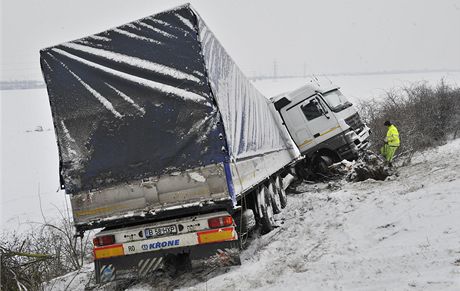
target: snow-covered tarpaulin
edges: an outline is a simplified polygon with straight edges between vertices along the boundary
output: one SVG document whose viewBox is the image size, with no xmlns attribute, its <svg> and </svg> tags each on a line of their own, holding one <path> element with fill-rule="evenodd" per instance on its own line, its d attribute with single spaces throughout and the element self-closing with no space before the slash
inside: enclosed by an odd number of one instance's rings
<svg viewBox="0 0 460 291">
<path fill-rule="evenodd" d="M 284 150 L 290 148 L 268 107 L 268 102 L 243 75 L 204 23 L 188 4 L 90 36 L 44 49 L 40 52 L 42 70 L 47 86 L 59 150 L 62 182 L 68 193 L 74 193 L 217 163 L 232 161 L 277 150 Z"/>
<path fill-rule="evenodd" d="M 235 160 L 273 151 L 282 150 L 287 148 L 286 143 L 290 138 L 285 130 L 281 129 L 279 123 L 277 123 L 269 109 L 267 100 L 244 75 L 237 66 L 214 35 L 201 18 L 197 15 L 198 19 L 200 38 L 202 45 L 208 76 L 212 91 L 217 101 L 218 106 L 223 119 L 224 127 L 227 134 L 227 140 L 230 153 Z"/>
</svg>

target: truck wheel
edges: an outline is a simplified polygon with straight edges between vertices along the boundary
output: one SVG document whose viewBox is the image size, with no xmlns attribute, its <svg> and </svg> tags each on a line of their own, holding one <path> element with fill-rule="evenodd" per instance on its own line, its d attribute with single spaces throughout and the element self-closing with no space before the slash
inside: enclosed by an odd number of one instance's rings
<svg viewBox="0 0 460 291">
<path fill-rule="evenodd" d="M 258 201 L 262 216 L 260 219 L 261 230 L 263 234 L 270 232 L 275 226 L 274 214 L 272 205 L 270 197 L 269 197 L 267 188 L 264 186 L 259 189 L 258 197 Z"/>
<path fill-rule="evenodd" d="M 333 159 L 330 157 L 326 155 L 320 155 L 322 156 L 318 156 L 313 162 L 314 163 L 313 167 L 313 170 L 315 174 L 318 173 L 324 175 L 326 175 L 330 173 L 329 166 L 331 166 L 333 163 Z"/>
<path fill-rule="evenodd" d="M 305 162 L 303 161 L 299 161 L 295 166 L 295 173 L 297 177 L 300 181 L 309 179 L 311 173 L 310 173 L 308 168 Z"/>
<path fill-rule="evenodd" d="M 238 233 L 239 238 L 242 243 L 241 245 L 244 247 L 249 234 L 256 226 L 256 221 L 254 213 L 255 212 L 251 209 L 245 209 L 243 212 L 239 211 L 234 214 L 234 220 L 236 224 L 236 229 Z"/>
<path fill-rule="evenodd" d="M 287 195 L 285 190 L 283 186 L 282 178 L 279 176 L 277 176 L 275 182 L 275 187 L 277 195 L 279 195 L 281 207 L 282 208 L 284 209 L 287 205 Z"/>
<path fill-rule="evenodd" d="M 276 189 L 274 181 L 270 181 L 269 185 L 268 186 L 268 193 L 271 199 L 273 210 L 274 214 L 278 214 L 281 212 L 282 208 L 280 197 Z"/>
</svg>

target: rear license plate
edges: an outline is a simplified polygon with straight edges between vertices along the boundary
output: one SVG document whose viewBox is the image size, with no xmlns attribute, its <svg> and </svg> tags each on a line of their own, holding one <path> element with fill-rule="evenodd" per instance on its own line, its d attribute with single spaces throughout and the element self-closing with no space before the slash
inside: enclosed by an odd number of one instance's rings
<svg viewBox="0 0 460 291">
<path fill-rule="evenodd" d="M 162 236 L 173 234 L 177 234 L 177 229 L 176 225 L 170 225 L 168 226 L 164 226 L 153 228 L 148 228 L 144 230 L 145 236 L 147 238 L 157 237 Z"/>
</svg>

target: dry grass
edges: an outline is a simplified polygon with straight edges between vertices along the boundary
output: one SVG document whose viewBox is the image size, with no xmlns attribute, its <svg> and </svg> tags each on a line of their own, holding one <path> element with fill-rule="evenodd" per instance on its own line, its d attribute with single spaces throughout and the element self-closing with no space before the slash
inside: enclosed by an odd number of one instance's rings
<svg viewBox="0 0 460 291">
<path fill-rule="evenodd" d="M 41 290 L 41 284 L 54 278 L 63 275 L 72 271 L 80 269 L 82 265 L 90 259 L 92 246 L 88 239 L 89 235 L 81 239 L 74 236 L 74 229 L 70 218 L 63 217 L 58 224 L 54 224 L 50 223 L 30 224 L 28 231 L 18 233 L 14 232 L 10 233 L 3 233 L 0 240 L 1 268 L 1 290 Z"/>
</svg>

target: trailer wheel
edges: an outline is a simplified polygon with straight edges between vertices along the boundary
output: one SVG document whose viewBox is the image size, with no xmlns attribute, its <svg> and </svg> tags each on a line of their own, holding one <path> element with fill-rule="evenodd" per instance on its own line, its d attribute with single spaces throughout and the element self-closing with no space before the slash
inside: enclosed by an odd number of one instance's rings
<svg viewBox="0 0 460 291">
<path fill-rule="evenodd" d="M 243 211 L 239 211 L 234 214 L 234 220 L 236 224 L 236 228 L 240 242 L 240 247 L 241 249 L 245 249 L 247 247 L 249 235 L 250 235 L 250 232 L 254 230 L 256 226 L 256 220 L 253 209 L 246 209 Z"/>
<path fill-rule="evenodd" d="M 281 207 L 283 210 L 287 205 L 287 195 L 285 190 L 283 186 L 282 178 L 279 176 L 277 176 L 275 182 L 276 195 L 279 195 Z"/>
<path fill-rule="evenodd" d="M 278 214 L 281 212 L 282 208 L 281 202 L 280 200 L 280 196 L 276 188 L 275 182 L 271 180 L 269 183 L 268 188 L 268 193 L 271 199 L 273 210 L 274 214 Z"/>
<path fill-rule="evenodd" d="M 242 230 L 247 233 L 251 231 L 255 228 L 256 224 L 255 216 L 253 210 L 251 209 L 245 209 L 242 213 L 242 222 L 241 220 L 242 226 Z"/>
<path fill-rule="evenodd" d="M 269 197 L 267 188 L 264 186 L 259 189 L 258 196 L 258 201 L 262 216 L 260 219 L 261 230 L 263 234 L 270 232 L 275 226 L 274 214 L 272 205 L 270 197 Z"/>
</svg>

